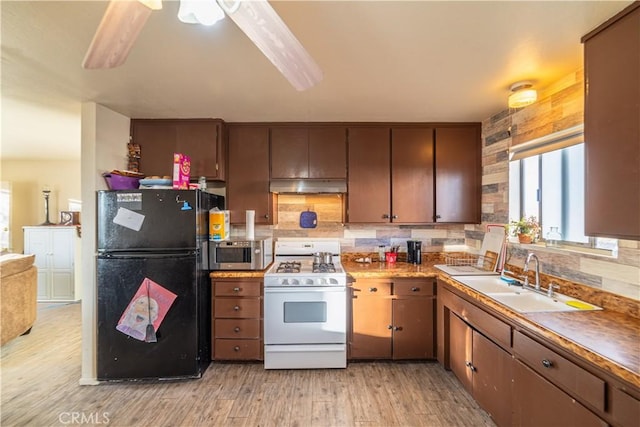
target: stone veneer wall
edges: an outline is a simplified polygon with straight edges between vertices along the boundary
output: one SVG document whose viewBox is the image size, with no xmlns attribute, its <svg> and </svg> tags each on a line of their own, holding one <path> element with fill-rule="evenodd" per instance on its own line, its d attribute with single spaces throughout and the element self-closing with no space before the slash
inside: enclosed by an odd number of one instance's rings
<svg viewBox="0 0 640 427">
<path fill-rule="evenodd" d="M 406 241 L 410 239 L 423 241 L 423 252 L 434 252 L 467 250 L 476 251 L 480 249 L 487 224 L 496 223 L 503 224 L 508 223 L 508 149 L 511 145 L 520 143 L 582 123 L 584 98 L 582 69 L 562 79 L 541 93 L 539 101 L 531 106 L 513 111 L 505 110 L 484 121 L 482 127 L 483 139 L 482 156 L 482 225 L 446 225 L 402 226 L 387 224 L 343 224 L 344 196 L 332 195 L 280 195 L 279 200 L 279 223 L 275 226 L 256 226 L 256 236 L 328 238 L 340 239 L 344 252 L 375 252 L 379 245 L 399 245 L 401 252 L 406 250 Z M 620 240 L 618 258 L 581 254 L 560 250 L 553 250 L 535 245 L 509 244 L 507 262 L 522 268 L 527 252 L 532 251 L 539 256 L 541 263 L 541 272 L 636 299 L 640 299 L 640 242 Z M 316 229 L 302 229 L 299 225 L 299 214 L 306 210 L 312 210 L 318 213 L 319 224 Z M 232 236 L 244 236 L 244 226 L 236 226 L 232 228 Z"/>
<path fill-rule="evenodd" d="M 483 223 L 508 223 L 508 148 L 514 145 L 583 123 L 584 99 L 584 77 L 581 69 L 564 78 L 540 94 L 539 102 L 519 110 L 504 110 L 483 122 L 483 165 L 482 218 Z M 571 252 L 564 250 L 554 250 L 535 245 L 521 245 L 517 243 L 509 243 L 507 262 L 521 268 L 528 252 L 535 252 L 540 259 L 542 272 L 567 280 L 581 283 L 635 299 L 640 299 L 640 241 L 619 240 L 619 249 L 617 257 L 609 257 Z M 483 231 L 483 226 L 466 226 L 467 234 L 477 234 L 467 241 L 471 247 L 479 248 Z"/>
</svg>

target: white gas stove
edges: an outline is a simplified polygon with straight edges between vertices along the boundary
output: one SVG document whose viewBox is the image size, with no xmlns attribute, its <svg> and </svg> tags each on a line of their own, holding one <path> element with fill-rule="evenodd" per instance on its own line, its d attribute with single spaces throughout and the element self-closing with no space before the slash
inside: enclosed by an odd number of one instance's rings
<svg viewBox="0 0 640 427">
<path fill-rule="evenodd" d="M 265 369 L 340 368 L 346 367 L 346 317 L 347 309 L 346 274 L 340 262 L 340 245 L 338 240 L 280 239 L 275 243 L 273 266 L 264 274 L 264 315 Z"/>
</svg>

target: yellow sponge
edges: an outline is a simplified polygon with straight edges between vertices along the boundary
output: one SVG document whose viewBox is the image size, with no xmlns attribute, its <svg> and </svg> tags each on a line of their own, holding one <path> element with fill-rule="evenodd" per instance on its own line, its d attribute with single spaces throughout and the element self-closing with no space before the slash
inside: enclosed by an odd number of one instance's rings
<svg viewBox="0 0 640 427">
<path fill-rule="evenodd" d="M 569 300 L 571 301 L 567 301 L 566 304 L 572 307 L 585 310 L 593 309 L 594 307 L 586 303 L 584 303 L 579 301 Z"/>
</svg>

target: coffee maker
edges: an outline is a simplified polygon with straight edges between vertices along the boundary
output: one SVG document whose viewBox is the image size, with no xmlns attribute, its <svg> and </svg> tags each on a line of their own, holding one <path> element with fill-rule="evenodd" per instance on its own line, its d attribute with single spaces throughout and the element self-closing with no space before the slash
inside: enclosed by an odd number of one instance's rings
<svg viewBox="0 0 640 427">
<path fill-rule="evenodd" d="M 422 257 L 421 254 L 421 246 L 422 242 L 418 241 L 408 240 L 407 243 L 407 263 L 416 264 L 421 264 Z"/>
</svg>

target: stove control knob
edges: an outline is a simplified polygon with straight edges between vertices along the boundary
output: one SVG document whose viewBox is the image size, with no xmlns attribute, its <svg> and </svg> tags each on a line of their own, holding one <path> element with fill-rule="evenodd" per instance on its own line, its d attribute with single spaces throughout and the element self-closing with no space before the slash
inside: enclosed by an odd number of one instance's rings
<svg viewBox="0 0 640 427">
<path fill-rule="evenodd" d="M 283 285 L 289 285 L 289 283 L 288 279 L 283 279 L 281 283 Z"/>
<path fill-rule="evenodd" d="M 305 279 L 305 284 L 308 285 L 312 285 L 314 284 L 313 279 Z"/>
<path fill-rule="evenodd" d="M 300 284 L 298 279 L 292 279 L 291 282 L 292 285 L 298 285 Z"/>
</svg>

